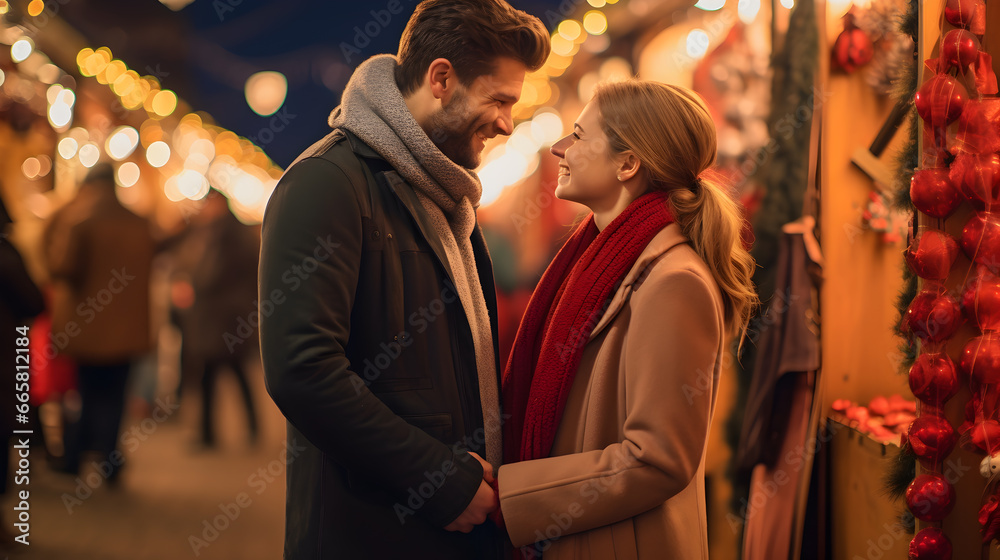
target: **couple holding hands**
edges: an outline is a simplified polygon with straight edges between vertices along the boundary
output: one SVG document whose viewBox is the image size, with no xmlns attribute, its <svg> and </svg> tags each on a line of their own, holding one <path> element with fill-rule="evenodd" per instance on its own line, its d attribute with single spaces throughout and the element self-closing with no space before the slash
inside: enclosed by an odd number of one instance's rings
<svg viewBox="0 0 1000 560">
<path fill-rule="evenodd" d="M 329 120 L 334 132 L 310 147 L 286 170 L 270 200 L 263 223 L 259 277 L 261 295 L 283 290 L 287 300 L 260 323 L 261 349 L 268 391 L 288 421 L 288 440 L 306 449 L 288 465 L 285 558 L 586 559 L 708 559 L 703 462 L 723 357 L 731 336 L 742 337 L 757 299 L 751 281 L 754 264 L 741 242 L 742 215 L 736 202 L 704 172 L 715 162 L 716 134 L 709 112 L 695 94 L 681 87 L 638 80 L 602 83 L 567 135 L 550 147 L 560 164 L 555 195 L 591 209 L 550 264 L 531 297 L 506 365 L 499 362 L 496 300 L 491 261 L 476 216 L 482 189 L 475 173 L 486 139 L 513 133 L 511 107 L 519 98 L 525 73 L 540 68 L 549 54 L 549 34 L 539 20 L 498 0 L 426 0 L 417 6 L 402 35 L 397 56 L 379 54 L 358 66 Z M 283 284 L 283 273 L 296 265 L 312 271 L 293 291 Z M 334 247 L 322 261 L 312 258 L 318 245 Z"/>
</svg>

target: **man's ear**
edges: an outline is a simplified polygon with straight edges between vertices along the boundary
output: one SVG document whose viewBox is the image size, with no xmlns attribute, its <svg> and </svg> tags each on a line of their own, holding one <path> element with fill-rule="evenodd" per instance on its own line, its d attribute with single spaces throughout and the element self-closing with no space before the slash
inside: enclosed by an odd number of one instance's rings
<svg viewBox="0 0 1000 560">
<path fill-rule="evenodd" d="M 627 181 L 638 174 L 640 172 L 641 164 L 639 159 L 632 151 L 625 151 L 621 156 L 621 161 L 617 170 L 617 174 L 621 181 Z"/>
<path fill-rule="evenodd" d="M 430 89 L 435 98 L 446 102 L 456 87 L 458 82 L 454 68 L 450 61 L 444 58 L 438 58 L 431 62 L 428 68 L 426 79 L 429 83 Z"/>
</svg>

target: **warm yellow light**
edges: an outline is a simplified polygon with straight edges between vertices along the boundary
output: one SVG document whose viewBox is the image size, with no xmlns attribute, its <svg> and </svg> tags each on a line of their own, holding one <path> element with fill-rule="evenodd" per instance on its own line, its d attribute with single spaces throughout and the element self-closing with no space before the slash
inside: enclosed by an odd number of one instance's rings
<svg viewBox="0 0 1000 560">
<path fill-rule="evenodd" d="M 27 10 L 29 16 L 36 17 L 40 15 L 44 11 L 45 7 L 43 0 L 31 0 L 28 5 Z"/>
<path fill-rule="evenodd" d="M 578 39 L 582 32 L 581 25 L 576 20 L 565 20 L 558 25 L 558 33 L 564 38 L 570 41 L 574 41 Z"/>
<path fill-rule="evenodd" d="M 80 50 L 77 55 L 76 60 L 77 65 L 82 69 L 83 69 L 85 65 L 88 58 L 94 54 L 94 50 L 88 47 Z"/>
<path fill-rule="evenodd" d="M 715 11 L 720 9 L 724 7 L 726 0 L 698 0 L 694 7 L 707 11 Z"/>
<path fill-rule="evenodd" d="M 710 43 L 710 39 L 707 33 L 703 29 L 695 28 L 688 33 L 686 41 L 686 49 L 688 56 L 697 59 L 701 59 L 706 55 Z"/>
<path fill-rule="evenodd" d="M 66 137 L 59 142 L 57 146 L 57 150 L 60 156 L 64 159 L 70 159 L 77 154 L 78 147 L 78 143 L 74 138 Z"/>
<path fill-rule="evenodd" d="M 150 165 L 157 168 L 164 166 L 169 161 L 170 155 L 170 149 L 169 145 L 162 141 L 155 141 L 146 149 L 146 158 Z"/>
<path fill-rule="evenodd" d="M 140 177 L 140 168 L 133 162 L 124 162 L 119 168 L 117 174 L 118 183 L 123 187 L 127 188 L 134 186 Z"/>
<path fill-rule="evenodd" d="M 24 37 L 14 42 L 11 46 L 11 57 L 14 63 L 18 63 L 23 62 L 32 53 L 34 46 L 33 42 L 30 38 Z"/>
<path fill-rule="evenodd" d="M 33 157 L 28 157 L 22 164 L 22 171 L 25 177 L 29 179 L 34 179 L 39 176 L 41 169 L 41 164 L 37 158 Z"/>
<path fill-rule="evenodd" d="M 112 60 L 105 68 L 102 74 L 103 76 L 103 83 L 112 84 L 121 76 L 125 74 L 127 70 L 125 63 L 120 60 Z M 101 81 L 101 76 L 98 76 L 98 80 Z"/>
<path fill-rule="evenodd" d="M 126 96 L 134 90 L 136 86 L 136 81 L 134 77 L 127 73 L 118 77 L 112 84 L 113 91 L 118 95 L 122 97 Z"/>
<path fill-rule="evenodd" d="M 259 115 L 264 116 L 272 115 L 280 109 L 286 99 L 287 91 L 287 81 L 284 75 L 278 72 L 265 71 L 253 74 L 245 83 L 245 97 L 250 108 Z"/>
<path fill-rule="evenodd" d="M 59 78 L 61 71 L 58 67 L 50 63 L 46 63 L 39 68 L 37 72 L 37 76 L 40 82 L 47 84 L 54 84 Z"/>
<path fill-rule="evenodd" d="M 53 128 L 61 129 L 69 125 L 72 119 L 72 107 L 66 103 L 57 102 L 49 106 L 48 114 L 48 118 Z"/>
<path fill-rule="evenodd" d="M 596 8 L 601 8 L 605 6 L 607 2 L 605 1 L 607 0 L 588 0 L 589 4 L 593 7 Z"/>
<path fill-rule="evenodd" d="M 78 155 L 81 162 L 87 168 L 93 167 L 98 162 L 100 155 L 100 151 L 97 145 L 93 143 L 88 143 L 80 148 Z"/>
<path fill-rule="evenodd" d="M 177 97 L 171 90 L 161 90 L 153 98 L 151 106 L 155 114 L 160 117 L 166 117 L 172 114 L 176 108 L 177 104 Z"/>
<path fill-rule="evenodd" d="M 606 0 L 606 3 L 610 5 L 615 4 L 619 1 L 617 0 Z"/>
<path fill-rule="evenodd" d="M 109 137 L 106 144 L 106 150 L 111 157 L 118 161 L 125 159 L 135 150 L 138 145 L 139 139 L 139 133 L 132 126 L 122 126 L 115 130 Z"/>
<path fill-rule="evenodd" d="M 0 0 L 0 15 L 2 15 L 8 13 L 9 9 L 9 3 L 5 0 Z"/>
<path fill-rule="evenodd" d="M 591 10 L 584 15 L 583 22 L 583 28 L 589 33 L 593 35 L 599 35 L 604 33 L 607 31 L 608 25 L 607 18 L 602 12 L 595 10 Z"/>
<path fill-rule="evenodd" d="M 557 33 L 552 36 L 551 43 L 551 53 L 562 56 L 567 56 L 571 54 L 574 46 L 573 41 L 569 40 Z"/>
</svg>

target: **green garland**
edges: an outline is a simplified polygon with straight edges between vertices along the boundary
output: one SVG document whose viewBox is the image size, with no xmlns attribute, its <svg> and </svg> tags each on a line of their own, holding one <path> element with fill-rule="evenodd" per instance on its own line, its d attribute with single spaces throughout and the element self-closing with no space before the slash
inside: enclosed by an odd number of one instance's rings
<svg viewBox="0 0 1000 560">
<path fill-rule="evenodd" d="M 909 188 L 914 171 L 919 164 L 918 138 L 922 126 L 915 109 L 912 105 L 909 114 L 909 133 L 906 143 L 897 156 L 897 178 L 892 202 L 895 208 L 905 212 L 913 213 L 916 221 L 915 210 L 910 199 Z M 896 333 L 902 340 L 899 349 L 903 357 L 899 373 L 906 375 L 916 359 L 917 347 L 915 339 L 901 330 L 903 319 L 918 290 L 918 278 L 904 263 L 903 268 L 904 285 L 896 301 L 896 306 L 899 316 L 894 329 Z M 905 444 L 897 459 L 890 464 L 883 480 L 884 491 L 894 502 L 900 499 L 915 476 L 916 458 L 909 446 Z M 896 93 L 897 99 L 908 99 L 912 102 L 917 90 L 917 57 L 905 71 Z M 910 0 L 899 25 L 899 32 L 910 35 L 917 45 L 918 0 Z M 907 513 L 901 518 L 906 519 Z"/>
</svg>

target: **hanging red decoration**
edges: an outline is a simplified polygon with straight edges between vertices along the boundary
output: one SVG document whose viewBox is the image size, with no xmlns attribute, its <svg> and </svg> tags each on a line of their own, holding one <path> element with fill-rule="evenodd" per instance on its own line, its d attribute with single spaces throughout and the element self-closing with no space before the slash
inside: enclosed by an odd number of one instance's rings
<svg viewBox="0 0 1000 560">
<path fill-rule="evenodd" d="M 947 420 L 936 415 L 930 414 L 923 414 L 914 420 L 910 425 L 907 434 L 909 444 L 914 453 L 929 469 L 938 464 L 951 453 L 957 440 L 957 436 L 953 428 Z"/>
<path fill-rule="evenodd" d="M 951 181 L 948 168 L 929 168 L 916 170 L 911 180 L 910 191 L 911 199 L 917 210 L 935 218 L 945 218 L 951 215 L 960 204 L 962 200 L 962 194 Z"/>
<path fill-rule="evenodd" d="M 917 533 L 911 541 L 909 546 L 908 557 L 909 560 L 950 560 L 952 557 L 952 544 L 945 534 L 940 529 L 933 527 L 926 527 Z"/>
<path fill-rule="evenodd" d="M 905 315 L 903 325 L 904 332 L 911 333 L 925 342 L 940 342 L 950 338 L 962 323 L 962 314 L 958 303 L 952 296 L 937 289 L 926 289 L 915 297 Z"/>
<path fill-rule="evenodd" d="M 955 150 L 975 154 L 987 154 L 1000 151 L 1000 99 L 984 99 L 982 100 L 971 100 L 967 102 L 959 121 L 957 129 Z"/>
<path fill-rule="evenodd" d="M 955 489 L 939 473 L 917 475 L 906 491 L 906 501 L 907 505 L 916 518 L 926 521 L 939 521 L 949 514 L 954 507 L 955 497 Z"/>
<path fill-rule="evenodd" d="M 995 495 L 991 495 L 982 506 L 979 512 L 978 520 L 981 526 L 981 531 L 984 544 L 1000 537 L 1000 506 L 1000 499 Z"/>
<path fill-rule="evenodd" d="M 992 272 L 996 274 L 1000 265 L 1000 218 L 992 213 L 979 212 L 975 214 L 964 226 L 960 242 L 963 252 L 978 265 L 985 266 Z"/>
<path fill-rule="evenodd" d="M 953 183 L 959 185 L 962 192 L 969 200 L 976 209 L 981 211 L 991 209 L 1000 201 L 1000 155 L 994 153 L 990 154 L 975 154 L 963 153 L 957 157 L 953 163 L 949 174 Z"/>
<path fill-rule="evenodd" d="M 921 278 L 940 281 L 946 279 L 959 253 L 958 243 L 949 235 L 939 230 L 925 230 L 913 241 L 904 255 L 909 266 L 914 273 Z"/>
<path fill-rule="evenodd" d="M 985 269 L 981 269 L 977 275 L 969 284 L 962 297 L 962 306 L 967 318 L 971 321 L 982 331 L 1000 329 L 1000 278 Z"/>
<path fill-rule="evenodd" d="M 915 103 L 919 116 L 926 122 L 935 127 L 944 127 L 959 118 L 968 99 L 968 94 L 964 86 L 952 77 L 945 74 L 937 74 L 922 85 L 915 97 Z"/>
<path fill-rule="evenodd" d="M 969 439 L 974 446 L 987 455 L 992 455 L 1000 451 L 1000 424 L 995 420 L 990 419 L 976 423 L 971 429 L 969 433 Z"/>
<path fill-rule="evenodd" d="M 968 29 L 973 33 L 977 35 L 982 35 L 985 31 L 985 5 L 983 0 L 948 0 L 945 6 L 944 12 L 945 18 L 952 26 Z"/>
<path fill-rule="evenodd" d="M 849 13 L 844 17 L 844 29 L 837 38 L 833 47 L 833 57 L 837 65 L 848 73 L 852 73 L 857 69 L 871 61 L 874 55 L 874 48 L 871 40 L 865 32 L 856 26 L 853 14 Z"/>
<path fill-rule="evenodd" d="M 995 383 L 1000 382 L 1000 337 L 991 331 L 980 336 L 972 338 L 963 348 L 959 367 L 974 380 L 979 383 Z"/>
<path fill-rule="evenodd" d="M 980 43 L 976 36 L 964 29 L 954 29 L 945 34 L 941 46 L 941 59 L 945 66 L 942 70 L 946 71 L 956 67 L 960 73 L 964 74 L 972 65 L 978 61 L 980 49 Z"/>
<path fill-rule="evenodd" d="M 920 401 L 936 408 L 940 408 L 957 393 L 959 382 L 955 364 L 947 354 L 942 352 L 924 353 L 918 356 L 909 372 L 908 381 L 912 392 Z"/>
</svg>

